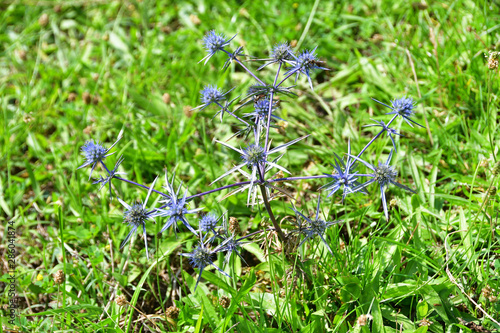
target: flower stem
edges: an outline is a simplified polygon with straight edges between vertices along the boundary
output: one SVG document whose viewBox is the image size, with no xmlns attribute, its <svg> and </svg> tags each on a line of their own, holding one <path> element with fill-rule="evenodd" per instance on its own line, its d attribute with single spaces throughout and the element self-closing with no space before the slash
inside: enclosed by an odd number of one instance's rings
<svg viewBox="0 0 500 333">
<path fill-rule="evenodd" d="M 235 56 L 230 52 L 226 50 L 222 49 L 225 53 L 237 63 L 247 72 L 256 80 L 262 85 L 265 86 L 265 83 L 261 80 L 251 71 Z"/>
<path fill-rule="evenodd" d="M 217 105 L 223 109 L 225 109 L 225 113 L 226 112 L 233 117 L 243 123 L 247 126 L 249 126 L 248 122 L 247 122 L 236 115 L 232 112 L 227 109 L 217 102 L 216 103 Z"/>
<path fill-rule="evenodd" d="M 266 190 L 264 185 L 260 184 L 259 186 L 261 190 L 262 195 L 265 207 L 267 211 L 275 229 L 279 237 L 281 242 L 284 244 L 286 238 L 281 228 L 277 222 L 270 206 L 267 196 Z"/>
<path fill-rule="evenodd" d="M 266 153 L 269 149 L 268 145 L 269 141 L 269 137 L 270 127 L 272 112 L 274 93 L 274 89 L 275 91 L 276 84 L 281 68 L 282 64 L 280 62 L 275 78 L 273 85 L 274 88 L 271 91 L 269 98 L 269 105 L 266 132 L 266 136 L 265 145 L 264 147 Z"/>
<path fill-rule="evenodd" d="M 112 178 L 129 183 L 145 189 L 148 190 L 151 188 L 145 185 L 140 184 L 130 180 L 115 176 L 115 177 Z M 164 193 L 160 191 L 154 190 L 153 188 L 152 192 L 154 192 L 163 196 L 170 198 L 170 195 Z"/>
<path fill-rule="evenodd" d="M 380 132 L 373 137 L 366 145 L 357 156 L 359 159 L 361 156 L 372 143 L 385 132 L 385 128 L 383 128 Z M 392 122 L 396 119 L 397 115 L 396 113 L 385 127 L 389 127 Z"/>
<path fill-rule="evenodd" d="M 188 201 L 195 198 L 204 196 L 205 195 L 216 192 L 226 189 L 242 185 L 250 184 L 250 181 L 243 181 L 245 182 L 240 182 L 233 184 L 228 185 L 214 189 L 204 192 L 195 194 L 186 198 L 186 201 Z"/>
</svg>

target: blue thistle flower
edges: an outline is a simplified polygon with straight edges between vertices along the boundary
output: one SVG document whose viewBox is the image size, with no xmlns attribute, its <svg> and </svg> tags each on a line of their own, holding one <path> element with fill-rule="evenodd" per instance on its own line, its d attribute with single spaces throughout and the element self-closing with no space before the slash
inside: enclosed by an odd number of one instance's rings
<svg viewBox="0 0 500 333">
<path fill-rule="evenodd" d="M 220 251 L 220 246 L 213 250 L 210 250 L 206 245 L 206 244 L 200 241 L 199 245 L 194 249 L 192 253 L 182 253 L 179 255 L 183 256 L 188 257 L 192 266 L 196 267 L 200 270 L 198 278 L 194 290 L 196 290 L 198 284 L 201 278 L 203 270 L 208 266 L 214 266 L 219 272 L 228 277 L 230 277 L 229 275 L 212 262 L 212 258 L 214 254 Z"/>
<path fill-rule="evenodd" d="M 371 124 L 363 126 L 364 127 L 382 127 L 382 130 L 387 132 L 387 134 L 390 138 L 391 140 L 395 151 L 397 152 L 397 151 L 394 138 L 393 135 L 396 135 L 404 137 L 404 136 L 396 132 L 396 130 L 389 127 L 383 121 L 379 121 L 372 119 L 377 124 Z"/>
<path fill-rule="evenodd" d="M 246 114 L 244 117 L 255 117 L 255 123 L 258 124 L 263 124 L 261 125 L 267 124 L 266 120 L 269 112 L 269 105 L 270 107 L 269 99 L 258 99 L 254 104 L 254 111 L 251 113 Z M 283 120 L 283 119 L 273 114 L 275 110 L 276 104 L 274 101 L 272 106 L 271 113 L 271 117 L 275 119 Z"/>
<path fill-rule="evenodd" d="M 198 62 L 201 62 L 205 60 L 204 64 L 206 64 L 213 55 L 219 51 L 224 50 L 225 46 L 229 45 L 230 41 L 235 38 L 235 35 L 227 41 L 224 34 L 216 34 L 214 29 L 207 33 L 203 39 L 204 46 L 208 54 L 202 59 Z"/>
<path fill-rule="evenodd" d="M 293 62 L 293 66 L 289 71 L 285 73 L 286 76 L 295 73 L 296 75 L 295 82 L 300 75 L 300 74 L 304 74 L 307 78 L 309 82 L 311 89 L 313 89 L 312 81 L 310 77 L 310 70 L 316 69 L 329 70 L 328 68 L 317 66 L 321 63 L 318 59 L 315 53 L 317 47 L 310 51 L 308 50 L 303 51 L 298 57 L 294 56 L 295 61 Z"/>
<path fill-rule="evenodd" d="M 119 198 L 118 197 L 118 201 L 127 209 L 124 213 L 124 223 L 128 223 L 132 228 L 132 229 L 126 237 L 121 244 L 120 249 L 124 247 L 135 233 L 141 225 L 143 229 L 143 237 L 144 239 L 147 257 L 149 260 L 146 231 L 146 221 L 154 217 L 154 213 L 146 211 L 146 207 L 147 203 L 158 177 L 153 181 L 153 182 L 150 188 L 149 188 L 147 196 L 143 204 L 138 203 L 131 206 Z"/>
<path fill-rule="evenodd" d="M 160 231 L 161 233 L 173 225 L 175 234 L 177 231 L 177 222 L 182 222 L 189 230 L 195 234 L 197 234 L 196 230 L 190 225 L 186 218 L 186 214 L 192 214 L 201 210 L 202 208 L 193 209 L 189 210 L 186 207 L 187 189 L 186 189 L 182 198 L 179 198 L 179 193 L 181 188 L 180 184 L 176 193 L 173 187 L 174 179 L 169 183 L 167 172 L 165 172 L 165 177 L 166 183 L 165 187 L 169 196 L 162 201 L 166 203 L 166 209 L 157 209 L 155 216 L 168 217 L 167 221 Z"/>
<path fill-rule="evenodd" d="M 77 170 L 87 166 L 92 165 L 91 172 L 89 176 L 89 181 L 93 171 L 97 163 L 101 162 L 107 157 L 115 153 L 108 153 L 118 142 L 122 137 L 120 132 L 117 140 L 108 148 L 103 147 L 99 141 L 94 142 L 94 140 L 92 139 L 86 142 L 81 148 L 82 154 L 86 161 L 81 166 L 77 168 Z"/>
<path fill-rule="evenodd" d="M 116 163 L 114 168 L 110 171 L 108 169 L 109 173 L 106 177 L 99 176 L 101 177 L 97 179 L 92 183 L 95 184 L 101 184 L 99 191 L 107 184 L 109 184 L 110 199 L 112 199 L 112 194 L 111 181 L 116 175 L 127 174 L 124 172 L 117 172 L 117 170 L 119 166 L 123 161 L 124 160 L 123 156 L 120 156 Z"/>
<path fill-rule="evenodd" d="M 330 247 L 326 241 L 324 235 L 327 229 L 333 225 L 341 223 L 343 221 L 339 221 L 329 222 L 324 220 L 320 218 L 320 197 L 318 197 L 318 200 L 315 219 L 312 219 L 307 217 L 296 209 L 295 207 L 289 207 L 296 213 L 297 223 L 299 226 L 299 230 L 294 231 L 305 235 L 305 237 L 299 245 L 299 248 L 304 242 L 312 240 L 315 236 L 319 236 L 322 241 L 332 255 L 334 255 Z M 302 219 L 306 222 L 306 226 L 304 228 Z"/>
<path fill-rule="evenodd" d="M 213 104 L 215 104 L 222 108 L 223 107 L 219 104 L 224 100 L 225 100 L 225 96 L 234 89 L 235 88 L 233 88 L 228 91 L 224 93 L 215 85 L 207 85 L 200 91 L 202 104 L 191 110 L 201 109 L 199 110 L 201 110 Z"/>
<path fill-rule="evenodd" d="M 331 196 L 340 189 L 343 188 L 342 199 L 343 203 L 347 194 L 357 192 L 353 189 L 360 184 L 357 180 L 358 176 L 357 177 L 358 172 L 353 172 L 357 165 L 350 157 L 351 150 L 350 141 L 348 143 L 348 156 L 345 164 L 343 161 L 338 155 L 334 153 L 334 159 L 335 165 L 332 165 L 337 173 L 331 174 L 324 174 L 333 179 L 333 181 L 325 185 L 320 188 L 321 189 L 331 190 L 327 197 Z M 362 189 L 361 192 L 366 193 Z"/>
<path fill-rule="evenodd" d="M 403 118 L 407 124 L 413 127 L 412 123 L 424 128 L 425 127 L 410 118 L 415 114 L 414 111 L 416 104 L 411 97 L 406 97 L 404 96 L 399 99 L 394 99 L 396 100 L 391 101 L 392 106 L 390 106 L 377 100 L 373 98 L 372 99 L 376 102 L 389 108 L 393 110 L 393 111 L 385 114 L 394 114 Z"/>
<path fill-rule="evenodd" d="M 271 64 L 276 63 L 282 64 L 286 63 L 291 64 L 293 63 L 291 62 L 294 58 L 294 53 L 292 49 L 287 42 L 283 42 L 283 43 L 276 44 L 273 48 L 271 54 L 271 59 L 263 65 L 258 68 L 258 70 L 260 70 Z"/>
<path fill-rule="evenodd" d="M 201 218 L 199 223 L 199 227 L 202 232 L 206 232 L 213 231 L 215 234 L 215 229 L 220 218 L 221 217 L 218 218 L 216 214 L 212 212 L 209 212 Z"/>
<path fill-rule="evenodd" d="M 215 140 L 217 142 L 237 152 L 241 155 L 243 162 L 226 172 L 211 183 L 212 184 L 232 173 L 241 169 L 246 166 L 251 170 L 250 179 L 250 183 L 244 188 L 250 188 L 248 199 L 249 203 L 253 187 L 258 178 L 263 180 L 261 172 L 267 164 L 268 166 L 274 167 L 287 173 L 291 174 L 288 170 L 272 161 L 267 160 L 268 155 L 278 152 L 295 143 L 307 137 L 305 136 L 300 138 L 296 139 L 272 149 L 266 152 L 264 148 L 259 145 L 258 138 L 256 143 L 251 145 L 244 149 L 239 149 L 231 146 L 223 142 Z"/>
<path fill-rule="evenodd" d="M 367 176 L 372 178 L 364 183 L 354 188 L 354 191 L 362 189 L 372 183 L 377 182 L 379 185 L 386 220 L 389 220 L 388 214 L 388 210 L 384 190 L 387 185 L 392 184 L 400 188 L 413 193 L 417 192 L 408 187 L 397 182 L 396 179 L 398 172 L 390 164 L 393 154 L 392 148 L 391 151 L 386 162 L 379 162 L 379 165 L 377 167 L 357 157 L 358 156 L 349 155 L 363 164 L 373 171 L 373 174 L 367 174 Z"/>
<path fill-rule="evenodd" d="M 230 231 L 228 221 L 224 217 L 222 229 L 223 228 L 222 236 L 219 236 L 223 241 L 218 248 L 219 248 L 219 252 L 226 252 L 225 260 L 224 261 L 224 266 L 228 263 L 233 252 L 234 253 L 239 256 L 242 261 L 247 264 L 243 257 L 242 257 L 240 253 L 241 247 L 250 242 L 241 242 L 246 237 L 242 237 L 238 239 L 235 239 L 235 233 Z"/>
</svg>

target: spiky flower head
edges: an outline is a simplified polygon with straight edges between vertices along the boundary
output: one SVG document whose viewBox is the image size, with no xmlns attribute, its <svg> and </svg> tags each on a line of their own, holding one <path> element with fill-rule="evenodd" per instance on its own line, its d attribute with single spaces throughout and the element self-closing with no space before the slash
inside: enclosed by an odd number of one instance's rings
<svg viewBox="0 0 500 333">
<path fill-rule="evenodd" d="M 227 44 L 226 38 L 224 34 L 218 34 L 214 31 L 216 30 L 212 30 L 207 33 L 203 39 L 203 42 L 206 49 L 208 53 L 214 53 L 226 46 Z"/>
<path fill-rule="evenodd" d="M 378 167 L 376 167 L 374 171 L 374 175 L 375 181 L 379 183 L 381 186 L 385 186 L 389 183 L 390 183 L 394 182 L 396 178 L 398 173 L 397 172 L 393 166 L 387 165 L 384 163 L 379 163 Z"/>
<path fill-rule="evenodd" d="M 275 62 L 285 62 L 285 61 L 293 59 L 293 51 L 287 42 L 283 42 L 283 43 L 276 44 L 273 48 L 272 52 L 271 54 L 274 61 Z"/>
<path fill-rule="evenodd" d="M 214 104 L 224 109 L 225 107 L 220 103 L 227 98 L 224 97 L 235 88 L 233 88 L 228 91 L 224 93 L 215 85 L 207 85 L 200 91 L 202 104 L 190 110 L 191 111 L 199 109 L 202 110 L 211 105 Z M 229 104 L 233 102 L 232 100 Z M 226 107 L 228 106 L 226 103 Z"/>
<path fill-rule="evenodd" d="M 206 232 L 215 230 L 218 220 L 218 218 L 216 214 L 212 212 L 205 214 L 202 218 L 201 218 L 199 223 L 199 227 L 201 231 Z"/>
<path fill-rule="evenodd" d="M 128 209 L 124 211 L 124 223 L 128 223 L 131 226 L 137 228 L 138 226 L 142 226 L 148 218 L 148 211 L 144 208 L 142 204 L 138 203 L 137 203 L 135 204 L 134 204 Z"/>
<path fill-rule="evenodd" d="M 354 188 L 359 185 L 358 178 L 357 174 L 359 173 L 355 171 L 357 164 L 349 155 L 351 152 L 350 140 L 348 143 L 348 154 L 347 159 L 345 163 L 337 154 L 333 153 L 334 157 L 334 161 L 335 165 L 331 165 L 334 167 L 334 174 L 329 174 L 325 173 L 325 175 L 334 180 L 333 181 L 321 187 L 321 189 L 331 190 L 327 197 L 330 197 L 340 189 L 343 188 L 342 198 L 342 202 L 344 201 L 346 196 L 351 193 L 355 193 Z"/>
<path fill-rule="evenodd" d="M 205 60 L 205 64 L 213 55 L 219 51 L 224 50 L 225 46 L 229 45 L 230 42 L 236 35 L 231 38 L 227 40 L 224 34 L 218 34 L 214 31 L 216 30 L 212 30 L 207 33 L 203 39 L 204 47 L 208 53 L 201 61 Z"/>
<path fill-rule="evenodd" d="M 371 177 L 371 179 L 353 189 L 356 191 L 364 188 L 370 184 L 376 182 L 379 184 L 384 211 L 385 216 L 388 221 L 388 211 L 386 199 L 385 194 L 385 189 L 389 183 L 410 192 L 415 193 L 415 191 L 408 187 L 397 182 L 396 179 L 397 175 L 397 171 L 390 164 L 393 154 L 393 149 L 391 151 L 386 162 L 380 162 L 377 167 L 363 160 L 356 156 L 348 155 L 364 164 L 366 166 L 374 172 L 372 174 L 362 175 L 364 176 Z"/>
<path fill-rule="evenodd" d="M 296 65 L 301 71 L 306 72 L 314 68 L 317 68 L 318 59 L 315 53 L 316 48 L 312 50 L 306 50 L 301 53 L 297 58 L 296 63 Z"/>
<path fill-rule="evenodd" d="M 93 171 L 98 162 L 102 162 L 107 157 L 114 153 L 108 154 L 108 153 L 117 143 L 122 137 L 120 132 L 117 140 L 110 147 L 106 149 L 99 141 L 94 142 L 94 140 L 92 139 L 88 141 L 81 147 L 82 155 L 84 156 L 85 160 L 84 164 L 77 168 L 78 169 L 91 165 L 92 165 L 91 172 L 89 176 L 89 181 Z"/>
<path fill-rule="evenodd" d="M 129 224 L 132 228 L 129 233 L 123 241 L 120 247 L 122 249 L 141 225 L 143 229 L 143 237 L 144 239 L 147 257 L 149 258 L 147 241 L 146 234 L 146 222 L 154 217 L 154 213 L 146 211 L 146 207 L 147 203 L 152 192 L 158 177 L 156 177 L 148 191 L 146 198 L 143 204 L 139 204 L 139 203 L 131 205 L 128 204 L 119 198 L 118 200 L 126 209 L 123 216 L 123 222 Z"/>
<path fill-rule="evenodd" d="M 414 116 L 414 111 L 416 104 L 412 98 L 404 96 L 400 98 L 392 100 L 391 103 L 392 106 L 390 106 L 377 100 L 373 98 L 372 99 L 376 102 L 389 108 L 393 111 L 385 114 L 393 114 L 402 117 L 406 123 L 413 127 L 412 123 L 422 127 L 424 127 L 410 118 Z"/>
<path fill-rule="evenodd" d="M 265 97 L 265 99 L 256 99 L 254 103 L 254 111 L 245 115 L 244 117 L 254 117 L 255 125 L 258 126 L 262 126 L 267 127 L 267 119 L 269 112 L 270 107 L 270 103 L 268 97 Z M 277 103 L 273 101 L 270 114 L 272 120 L 276 121 L 277 120 L 284 120 L 274 114 L 273 115 Z"/>
<path fill-rule="evenodd" d="M 320 62 L 317 57 L 315 53 L 316 51 L 316 47 L 312 50 L 306 50 L 301 53 L 298 57 L 293 56 L 295 59 L 293 67 L 284 75 L 292 75 L 294 72 L 296 75 L 296 80 L 300 74 L 304 74 L 307 78 L 310 84 L 311 89 L 313 89 L 312 82 L 310 75 L 310 70 L 317 69 L 328 70 L 328 68 L 317 66 Z"/>
<path fill-rule="evenodd" d="M 340 223 L 341 221 L 328 222 L 320 218 L 320 197 L 318 197 L 318 200 L 315 219 L 309 218 L 300 212 L 294 207 L 290 207 L 296 214 L 297 223 L 299 226 L 299 230 L 293 230 L 306 236 L 298 246 L 300 247 L 303 243 L 309 240 L 312 240 L 315 236 L 319 236 L 320 238 L 331 254 L 333 253 L 330 247 L 326 241 L 324 235 L 327 229 L 331 226 Z M 305 220 L 305 226 L 303 223 Z"/>
<path fill-rule="evenodd" d="M 390 113 L 394 114 L 398 114 L 399 116 L 406 117 L 410 117 L 414 114 L 413 109 L 415 108 L 416 104 L 411 97 L 408 97 L 404 96 L 399 99 L 394 99 L 396 100 L 391 101 L 393 112 Z"/>
<path fill-rule="evenodd" d="M 284 172 L 290 174 L 290 172 L 283 167 L 275 163 L 281 158 L 282 155 L 272 161 L 267 160 L 267 156 L 283 150 L 289 146 L 307 137 L 306 136 L 292 140 L 275 148 L 271 149 L 267 152 L 265 152 L 264 148 L 259 145 L 259 138 L 257 135 L 255 143 L 244 149 L 235 148 L 224 142 L 216 140 L 215 141 L 239 153 L 243 161 L 244 162 L 234 167 L 220 176 L 212 182 L 212 184 L 232 173 L 236 171 L 239 171 L 245 175 L 246 174 L 250 181 L 250 183 L 243 186 L 239 189 L 249 189 L 248 204 L 250 201 L 251 195 L 253 192 L 254 186 L 258 179 L 262 178 L 261 169 L 266 172 L 270 169 L 266 167 L 273 167 L 283 171 Z M 241 170 L 244 166 L 247 166 L 251 172 L 247 174 L 245 171 Z"/>
<path fill-rule="evenodd" d="M 195 290 L 201 278 L 202 273 L 204 269 L 208 266 L 212 265 L 220 272 L 225 276 L 230 277 L 230 276 L 213 263 L 212 258 L 213 254 L 217 253 L 220 249 L 220 246 L 211 251 L 201 240 L 199 244 L 191 253 L 182 253 L 179 255 L 183 256 L 188 257 L 190 262 L 193 267 L 197 267 L 200 271 L 195 287 Z"/>
<path fill-rule="evenodd" d="M 264 117 L 263 118 L 267 116 L 269 111 L 270 103 L 268 99 L 263 99 L 259 100 L 254 103 L 255 113 L 257 115 L 260 117 Z M 271 113 L 274 111 L 276 102 L 275 104 L 274 101 L 271 109 Z"/>
<path fill-rule="evenodd" d="M 244 149 L 243 148 L 243 153 L 241 157 L 246 163 L 249 168 L 256 166 L 258 166 L 266 162 L 266 158 L 267 154 L 264 148 L 259 145 L 251 144 L 251 145 Z"/>
<path fill-rule="evenodd" d="M 206 85 L 204 89 L 200 91 L 203 104 L 210 105 L 210 104 L 219 102 L 223 100 L 224 100 L 224 96 L 221 90 L 216 87 L 218 86 L 212 85 Z"/>
<path fill-rule="evenodd" d="M 165 175 L 166 188 L 168 195 L 161 201 L 166 203 L 161 210 L 159 207 L 156 211 L 155 216 L 165 217 L 169 218 L 160 231 L 160 234 L 171 226 L 175 227 L 174 228 L 174 232 L 177 233 L 177 222 L 182 222 L 189 230 L 195 234 L 197 234 L 196 230 L 190 225 L 186 217 L 187 214 L 192 214 L 202 209 L 203 208 L 192 209 L 188 209 L 186 200 L 187 196 L 187 188 L 185 191 L 183 196 L 179 198 L 179 193 L 181 189 L 181 184 L 178 188 L 176 193 L 173 186 L 174 180 L 173 178 L 171 184 L 168 179 L 167 172 L 166 170 Z"/>
<path fill-rule="evenodd" d="M 193 267 L 197 267 L 201 269 L 202 269 L 212 264 L 212 255 L 211 251 L 207 248 L 202 246 L 197 246 L 194 250 L 191 257 L 190 255 L 190 262 Z"/>
<path fill-rule="evenodd" d="M 98 140 L 94 144 L 94 140 L 92 139 L 88 141 L 87 141 L 81 149 L 84 156 L 87 161 L 87 162 L 91 164 L 96 163 L 104 159 L 106 156 L 107 149 L 102 146 Z"/>
</svg>

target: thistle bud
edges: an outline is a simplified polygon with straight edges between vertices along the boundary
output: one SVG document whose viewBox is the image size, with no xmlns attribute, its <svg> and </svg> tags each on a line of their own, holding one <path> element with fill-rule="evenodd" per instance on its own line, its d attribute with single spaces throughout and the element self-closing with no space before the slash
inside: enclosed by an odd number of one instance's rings
<svg viewBox="0 0 500 333">
<path fill-rule="evenodd" d="M 492 170 L 493 175 L 496 176 L 500 174 L 500 161 L 497 161 L 494 166 Z"/>
<path fill-rule="evenodd" d="M 171 307 L 167 308 L 166 313 L 167 318 L 176 319 L 178 318 L 180 311 L 176 306 L 169 306 Z"/>
<path fill-rule="evenodd" d="M 222 295 L 219 301 L 219 304 L 225 309 L 226 309 L 230 306 L 230 302 L 231 302 L 230 298 L 224 295 L 223 297 Z"/>
<path fill-rule="evenodd" d="M 64 270 L 58 270 L 53 276 L 53 277 L 55 284 L 59 285 L 63 283 L 65 279 L 65 275 L 63 271 Z"/>
<path fill-rule="evenodd" d="M 229 222 L 229 230 L 231 233 L 238 234 L 238 235 L 241 234 L 241 229 L 237 219 L 234 217 L 230 217 Z"/>
</svg>

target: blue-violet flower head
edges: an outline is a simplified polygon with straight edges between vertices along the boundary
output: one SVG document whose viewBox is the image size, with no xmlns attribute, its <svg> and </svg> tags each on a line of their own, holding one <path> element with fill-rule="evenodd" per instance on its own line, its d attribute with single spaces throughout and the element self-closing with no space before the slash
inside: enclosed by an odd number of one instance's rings
<svg viewBox="0 0 500 333">
<path fill-rule="evenodd" d="M 205 214 L 202 218 L 201 218 L 199 223 L 199 227 L 201 231 L 206 232 L 215 230 L 218 220 L 218 218 L 216 214 L 212 212 Z"/>
</svg>

